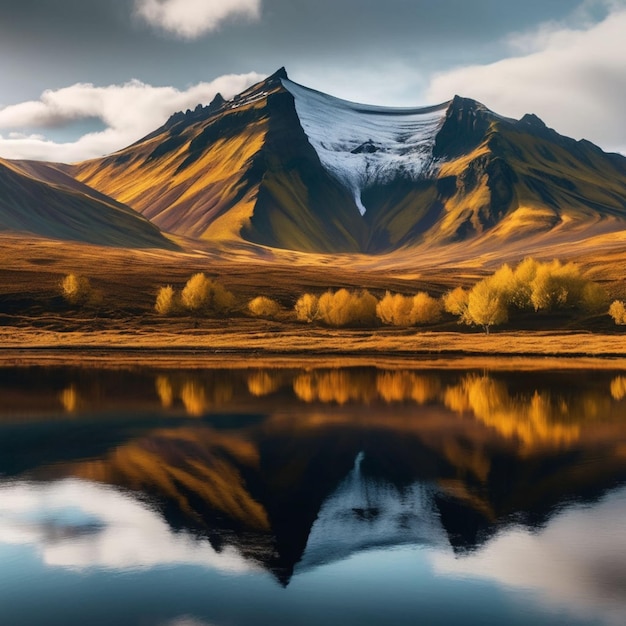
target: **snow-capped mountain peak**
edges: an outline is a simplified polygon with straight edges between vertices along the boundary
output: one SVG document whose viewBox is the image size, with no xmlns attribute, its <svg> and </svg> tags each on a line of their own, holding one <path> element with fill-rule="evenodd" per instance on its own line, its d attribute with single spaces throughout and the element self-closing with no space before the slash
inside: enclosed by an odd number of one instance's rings
<svg viewBox="0 0 626 626">
<path fill-rule="evenodd" d="M 294 97 L 296 110 L 303 129 L 326 171 L 351 191 L 361 214 L 365 214 L 367 207 L 363 205 L 362 194 L 368 186 L 384 184 L 399 178 L 416 180 L 427 173 L 432 174 L 437 165 L 433 155 L 436 135 L 444 122 L 449 103 L 427 108 L 389 108 L 352 103 L 306 88 L 283 77 L 282 84 Z"/>
</svg>

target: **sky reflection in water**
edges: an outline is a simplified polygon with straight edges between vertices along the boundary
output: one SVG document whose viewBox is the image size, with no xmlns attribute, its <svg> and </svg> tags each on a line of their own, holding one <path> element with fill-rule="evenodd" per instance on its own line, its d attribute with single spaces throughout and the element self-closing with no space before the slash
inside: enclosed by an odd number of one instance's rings
<svg viewBox="0 0 626 626">
<path fill-rule="evenodd" d="M 186 373 L 43 371 L 4 371 L 0 389 L 7 401 L 0 412 L 0 602 L 9 624 L 75 624 L 326 624 L 428 623 L 527 624 L 626 624 L 626 376 L 618 372 L 520 373 L 382 371 L 370 368 L 342 370 L 223 371 Z"/>
</svg>

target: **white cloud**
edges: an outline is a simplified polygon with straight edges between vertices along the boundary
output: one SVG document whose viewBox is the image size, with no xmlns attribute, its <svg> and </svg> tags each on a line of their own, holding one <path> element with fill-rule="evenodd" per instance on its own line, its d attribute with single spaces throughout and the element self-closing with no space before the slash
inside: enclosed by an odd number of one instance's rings
<svg viewBox="0 0 626 626">
<path fill-rule="evenodd" d="M 261 0 L 136 0 L 135 5 L 136 13 L 150 24 L 185 39 L 195 39 L 209 32 L 217 30 L 225 20 L 238 16 L 250 19 L 259 19 L 261 9 Z"/>
<path fill-rule="evenodd" d="M 552 518 L 546 528 L 534 533 L 517 527 L 502 533 L 476 552 L 461 557 L 448 553 L 438 553 L 433 557 L 435 570 L 439 574 L 474 578 L 478 576 L 495 581 L 505 587 L 532 591 L 546 605 L 561 611 L 564 607 L 572 614 L 618 626 L 626 623 L 626 532 L 624 525 L 626 514 L 626 489 L 620 489 L 593 507 L 575 507 Z"/>
<path fill-rule="evenodd" d="M 30 134 L 19 132 L 10 132 L 8 136 L 10 140 L 11 139 L 18 140 L 27 139 L 31 139 L 44 141 L 46 136 L 39 134 Z"/>
<path fill-rule="evenodd" d="M 257 570 L 257 566 L 244 558 L 236 548 L 229 546 L 217 553 L 208 540 L 195 538 L 187 533 L 174 533 L 163 519 L 145 504 L 110 487 L 71 479 L 46 485 L 19 483 L 0 484 L 0 544 L 34 545 L 43 562 L 48 566 L 71 569 L 103 568 L 113 570 L 143 569 L 166 565 L 185 564 L 205 566 L 228 572 L 245 572 Z"/>
<path fill-rule="evenodd" d="M 488 65 L 462 67 L 441 73 L 433 78 L 427 92 L 428 101 L 437 102 L 445 101 L 455 94 L 475 98 L 502 115 L 520 118 L 524 113 L 535 113 L 559 132 L 578 139 L 586 138 L 609 150 L 618 150 L 626 147 L 626 125 L 623 121 L 626 84 L 626 2 L 620 0 L 606 3 L 608 16 L 596 23 L 580 19 L 577 27 L 551 23 L 540 27 L 536 32 L 510 38 L 510 45 L 517 55 Z"/>
<path fill-rule="evenodd" d="M 7 138 L 0 134 L 0 156 L 7 158 L 45 160 L 66 162 L 77 161 L 105 155 L 125 147 L 159 127 L 174 112 L 196 107 L 199 103 L 208 104 L 218 91 L 228 99 L 264 77 L 254 72 L 242 75 L 225 75 L 207 83 L 196 84 L 183 91 L 170 87 L 156 87 L 134 80 L 125 84 L 100 87 L 89 84 L 76 84 L 66 88 L 44 92 L 39 100 L 20 103 L 0 109 L 0 129 L 21 131 L 34 128 L 43 129 L 43 133 L 25 135 L 21 132 L 10 132 Z M 43 138 L 46 129 L 70 124 L 74 121 L 94 118 L 101 120 L 107 126 L 104 130 L 86 134 L 74 142 L 60 143 Z"/>
</svg>

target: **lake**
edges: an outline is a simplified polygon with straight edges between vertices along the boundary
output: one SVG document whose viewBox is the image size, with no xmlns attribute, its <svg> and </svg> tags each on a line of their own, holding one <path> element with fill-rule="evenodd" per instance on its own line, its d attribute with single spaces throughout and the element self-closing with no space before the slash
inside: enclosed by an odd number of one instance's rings
<svg viewBox="0 0 626 626">
<path fill-rule="evenodd" d="M 626 623 L 626 372 L 603 369 L 532 371 L 376 368 L 166 370 L 145 368 L 0 367 L 0 626 L 29 626 L 397 625 L 622 625 Z"/>
</svg>

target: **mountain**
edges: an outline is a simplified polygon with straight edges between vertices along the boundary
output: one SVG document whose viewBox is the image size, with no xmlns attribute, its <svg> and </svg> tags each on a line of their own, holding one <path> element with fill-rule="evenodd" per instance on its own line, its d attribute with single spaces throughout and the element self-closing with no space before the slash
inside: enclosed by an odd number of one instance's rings
<svg viewBox="0 0 626 626">
<path fill-rule="evenodd" d="M 495 248 L 514 240 L 544 237 L 574 240 L 626 228 L 626 157 L 606 153 L 589 142 L 564 138 L 531 114 L 517 121 L 498 115 L 476 101 L 459 97 L 440 105 L 426 108 L 397 109 L 355 104 L 297 85 L 282 70 L 227 102 L 220 95 L 209 105 L 173 115 L 164 126 L 131 146 L 107 157 L 78 164 L 68 170 L 80 181 L 136 209 L 161 229 L 184 236 L 215 241 L 241 241 L 302 251 L 379 253 L 426 244 L 438 245 L 470 240 Z"/>
<path fill-rule="evenodd" d="M 77 241 L 101 245 L 134 248 L 173 248 L 174 244 L 163 235 L 157 227 L 128 207 L 77 181 L 58 167 L 42 163 L 16 162 L 0 159 L 0 230 L 41 236 L 54 239 Z"/>
</svg>

